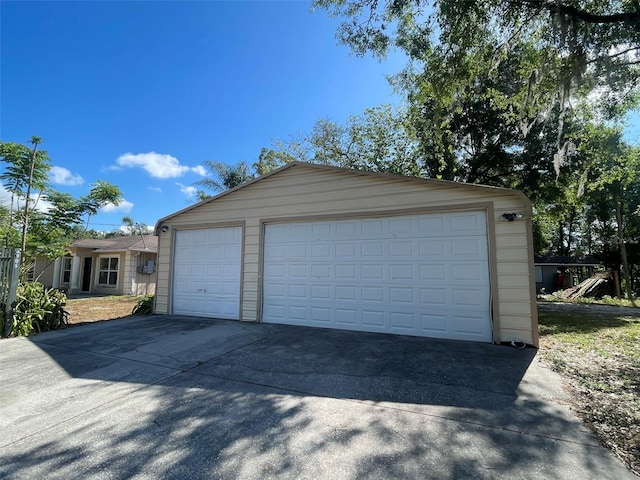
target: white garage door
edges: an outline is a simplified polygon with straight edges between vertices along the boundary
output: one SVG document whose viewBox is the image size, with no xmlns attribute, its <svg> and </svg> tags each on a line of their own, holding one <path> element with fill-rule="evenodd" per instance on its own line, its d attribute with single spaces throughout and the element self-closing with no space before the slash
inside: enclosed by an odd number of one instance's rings
<svg viewBox="0 0 640 480">
<path fill-rule="evenodd" d="M 227 319 L 239 319 L 239 310 L 242 227 L 225 227 L 208 229 L 177 231 L 175 237 L 175 245 L 173 263 L 173 313 L 177 314 Z"/>
<path fill-rule="evenodd" d="M 275 323 L 490 342 L 492 338 L 490 311 L 490 284 L 488 262 L 488 248 L 485 213 L 480 211 L 329 221 L 271 224 L 265 225 L 263 280 L 263 321 Z"/>
</svg>

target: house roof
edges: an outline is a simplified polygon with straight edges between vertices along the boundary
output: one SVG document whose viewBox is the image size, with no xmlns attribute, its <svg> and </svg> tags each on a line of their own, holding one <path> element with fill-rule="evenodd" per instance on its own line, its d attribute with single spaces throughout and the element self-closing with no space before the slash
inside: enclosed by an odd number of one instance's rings
<svg viewBox="0 0 640 480">
<path fill-rule="evenodd" d="M 506 188 L 436 179 L 431 178 L 411 177 L 401 175 L 386 173 L 366 171 L 333 166 L 295 161 L 287 164 L 266 174 L 244 183 L 234 188 L 222 192 L 212 197 L 206 199 L 173 213 L 158 220 L 154 230 L 156 235 L 164 222 L 172 218 L 233 193 L 238 190 L 246 188 L 255 184 L 267 178 L 293 168 L 302 168 L 329 171 L 340 172 L 346 175 L 365 176 L 384 179 L 383 178 L 396 180 L 401 179 L 408 182 L 437 185 L 470 190 L 494 191 L 503 193 L 507 192 L 521 197 L 529 206 L 530 202 L 523 192 Z"/>
<path fill-rule="evenodd" d="M 537 265 L 560 266 L 594 266 L 603 265 L 595 257 L 589 256 L 581 258 L 566 256 L 537 255 L 536 255 L 534 258 L 534 264 Z"/>
<path fill-rule="evenodd" d="M 71 244 L 70 248 L 81 248 L 92 249 L 98 252 L 133 251 L 142 251 L 157 252 L 158 248 L 158 237 L 154 235 L 146 235 L 142 237 L 139 235 L 121 236 L 104 239 L 85 239 L 76 241 Z"/>
</svg>

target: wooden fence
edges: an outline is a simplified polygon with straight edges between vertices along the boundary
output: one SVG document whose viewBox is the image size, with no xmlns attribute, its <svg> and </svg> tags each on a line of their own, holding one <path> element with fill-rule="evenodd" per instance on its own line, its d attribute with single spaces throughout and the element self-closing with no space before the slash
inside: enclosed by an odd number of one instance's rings
<svg viewBox="0 0 640 480">
<path fill-rule="evenodd" d="M 0 334 L 4 337 L 9 336 L 13 323 L 13 303 L 15 303 L 21 257 L 21 253 L 20 249 L 0 248 L 0 317 L 2 328 Z"/>
</svg>

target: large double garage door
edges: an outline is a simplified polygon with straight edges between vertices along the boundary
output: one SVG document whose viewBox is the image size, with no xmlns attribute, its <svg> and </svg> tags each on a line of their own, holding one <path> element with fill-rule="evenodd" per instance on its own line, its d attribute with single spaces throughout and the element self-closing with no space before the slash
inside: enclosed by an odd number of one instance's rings
<svg viewBox="0 0 640 480">
<path fill-rule="evenodd" d="M 490 307 L 490 286 L 486 216 L 483 211 L 430 214 L 264 224 L 262 271 L 262 303 L 261 318 L 263 322 L 490 342 L 492 338 Z M 201 257 L 211 264 L 197 266 L 195 256 L 188 248 L 183 250 L 184 239 L 176 237 L 176 259 L 189 264 L 189 270 L 204 274 L 189 281 L 194 285 L 196 293 L 177 303 L 178 285 L 174 283 L 174 313 L 196 314 L 224 318 L 238 318 L 240 283 L 240 244 L 219 246 L 214 251 L 203 245 Z M 231 297 L 225 297 L 217 307 L 202 301 L 197 290 L 214 281 L 217 291 L 235 292 L 237 305 L 231 309 Z M 204 272 L 229 272 L 230 278 L 214 276 L 212 281 Z M 216 237 L 237 239 L 227 228 L 217 230 L 226 232 Z"/>
</svg>

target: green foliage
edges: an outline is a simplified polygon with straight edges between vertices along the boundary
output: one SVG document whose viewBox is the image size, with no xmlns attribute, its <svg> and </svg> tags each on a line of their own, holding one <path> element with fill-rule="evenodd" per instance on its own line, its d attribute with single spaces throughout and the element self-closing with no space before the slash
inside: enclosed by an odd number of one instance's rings
<svg viewBox="0 0 640 480">
<path fill-rule="evenodd" d="M 270 149 L 263 147 L 260 152 L 258 159 L 252 166 L 254 171 L 257 176 L 260 176 L 294 161 L 302 159 L 296 158 L 292 155 L 280 149 Z"/>
<path fill-rule="evenodd" d="M 57 192 L 48 184 L 48 172 L 51 167 L 50 160 L 45 151 L 37 151 L 37 145 L 43 141 L 35 136 L 32 140 L 33 148 L 11 142 L 0 142 L 0 157 L 7 165 L 4 172 L 0 177 L 3 185 L 12 194 L 9 206 L 0 212 L 1 223 L 0 230 L 5 246 L 22 248 L 24 252 L 23 259 L 28 259 L 40 255 L 52 259 L 65 254 L 66 249 L 71 242 L 85 235 L 79 227 L 87 216 L 87 221 L 102 207 L 109 203 L 118 204 L 122 197 L 120 190 L 112 184 L 98 180 L 92 187 L 88 194 L 77 199 L 68 194 Z M 46 200 L 51 206 L 44 212 L 36 208 L 39 200 Z"/>
<path fill-rule="evenodd" d="M 585 304 L 604 305 L 624 307 L 640 308 L 637 303 L 633 303 L 627 299 L 620 299 L 606 295 L 601 298 L 582 297 L 572 298 L 568 299 L 554 293 L 555 294 L 539 295 L 537 299 L 547 302 L 555 302 L 568 303 Z"/>
<path fill-rule="evenodd" d="M 32 137 L 31 141 L 33 148 L 11 142 L 0 142 L 0 156 L 7 165 L 4 172 L 0 177 L 5 187 L 11 194 L 9 216 L 9 226 L 14 227 L 14 221 L 21 230 L 19 247 L 25 252 L 28 226 L 32 214 L 35 210 L 42 193 L 47 188 L 48 173 L 51 168 L 50 160 L 46 152 L 37 150 L 39 144 L 42 140 L 38 137 Z M 5 239 L 5 245 L 9 245 L 11 235 L 8 229 Z M 39 191 L 35 199 L 31 196 L 34 191 Z"/>
<path fill-rule="evenodd" d="M 221 162 L 209 161 L 205 161 L 204 166 L 209 172 L 210 176 L 193 184 L 203 187 L 208 191 L 216 192 L 234 188 L 251 179 L 253 175 L 250 171 L 249 166 L 244 162 L 240 162 L 235 165 L 228 165 Z M 197 193 L 198 199 L 203 200 L 209 196 L 203 191 Z"/>
<path fill-rule="evenodd" d="M 424 173 L 419 164 L 418 143 L 404 110 L 392 108 L 389 104 L 367 109 L 361 114 L 350 116 L 344 126 L 327 119 L 320 119 L 316 121 L 311 132 L 299 138 L 278 142 L 274 150 L 266 150 L 272 157 L 277 157 L 283 164 L 294 159 L 314 163 L 324 164 L 369 171 L 392 173 L 418 177 Z"/>
<path fill-rule="evenodd" d="M 88 194 L 80 198 L 80 203 L 82 212 L 90 216 L 97 214 L 98 210 L 111 202 L 115 206 L 119 205 L 122 198 L 122 193 L 118 187 L 108 182 L 100 180 L 98 180 L 92 185 Z"/>
<path fill-rule="evenodd" d="M 122 219 L 122 225 L 117 229 L 113 231 L 109 232 L 104 235 L 104 238 L 110 238 L 122 236 L 127 236 L 148 234 L 150 230 L 146 224 L 136 222 L 132 217 L 128 216 L 124 216 Z"/>
<path fill-rule="evenodd" d="M 560 2 L 533 0 L 523 2 L 435 0 L 315 0 L 314 5 L 344 19 L 337 36 L 360 56 L 370 52 L 383 57 L 391 46 L 401 49 L 409 59 L 407 67 L 393 79 L 394 86 L 407 95 L 409 120 L 418 142 L 422 169 L 430 177 L 519 188 L 533 195 L 553 164 L 556 176 L 571 154 L 570 127 L 574 105 L 585 105 L 610 117 L 622 114 L 637 103 L 640 93 L 640 63 L 637 59 L 640 44 L 637 29 L 640 11 L 628 0 L 601 0 L 587 3 L 576 0 Z M 592 92 L 597 92 L 597 99 L 587 96 Z"/>
<path fill-rule="evenodd" d="M 414 61 L 422 63 L 429 68 L 441 66 L 446 73 L 440 85 L 458 80 L 468 73 L 487 72 L 504 58 L 513 54 L 514 45 L 535 45 L 537 59 L 529 65 L 523 65 L 522 78 L 531 80 L 523 92 L 537 90 L 537 96 L 547 104 L 567 105 L 569 93 L 599 88 L 604 93 L 603 104 L 614 108 L 634 96 L 638 88 L 636 80 L 639 66 L 636 55 L 640 46 L 637 26 L 640 22 L 640 10 L 634 0 L 599 0 L 587 2 L 580 0 L 530 0 L 519 2 L 499 0 L 469 1 L 447 0 L 314 0 L 314 6 L 326 9 L 331 15 L 345 18 L 338 31 L 338 38 L 360 56 L 368 52 L 383 57 L 391 47 L 399 47 Z"/>
<path fill-rule="evenodd" d="M 16 303 L 14 309 L 14 313 L 12 334 L 18 336 L 27 336 L 35 332 L 39 333 L 60 328 L 66 325 L 68 313 L 64 309 L 67 299 L 64 293 L 55 289 L 47 289 L 41 284 L 37 282 L 30 282 L 18 284 Z"/>
<path fill-rule="evenodd" d="M 148 295 L 138 300 L 132 311 L 132 315 L 149 315 L 153 314 L 154 295 Z"/>
<path fill-rule="evenodd" d="M 0 179 L 7 190 L 13 195 L 17 197 L 23 197 L 29 182 L 33 150 L 27 146 L 13 142 L 0 142 L 0 156 L 6 164 L 5 171 L 0 175 Z M 46 151 L 40 150 L 35 153 L 35 161 L 31 181 L 33 188 L 40 191 L 46 188 L 48 180 L 48 172 L 51 167 L 51 163 Z"/>
</svg>

